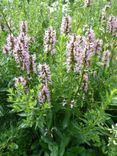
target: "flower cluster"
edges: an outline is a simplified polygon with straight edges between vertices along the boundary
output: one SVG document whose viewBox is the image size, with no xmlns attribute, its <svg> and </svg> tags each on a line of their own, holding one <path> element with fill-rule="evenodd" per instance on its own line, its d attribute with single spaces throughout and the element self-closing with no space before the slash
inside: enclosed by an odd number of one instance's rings
<svg viewBox="0 0 117 156">
<path fill-rule="evenodd" d="M 42 83 L 48 84 L 46 83 L 51 82 L 51 77 L 50 68 L 45 62 L 44 64 L 40 64 L 37 66 L 38 74 L 42 81 Z"/>
<path fill-rule="evenodd" d="M 49 29 L 45 31 L 44 40 L 44 52 L 48 54 L 51 53 L 49 54 L 54 55 L 56 52 L 55 48 L 56 38 L 56 31 L 51 27 L 49 28 L 47 28 Z"/>
<path fill-rule="evenodd" d="M 74 72 L 79 73 L 81 73 L 84 63 L 84 60 L 87 62 L 85 55 L 86 49 L 86 38 L 83 36 L 79 36 L 78 35 L 77 40 L 75 51 L 75 56 L 74 54 L 75 61 Z"/>
<path fill-rule="evenodd" d="M 21 84 L 25 87 L 27 83 L 26 79 L 21 76 L 19 77 L 18 77 L 14 79 L 15 81 L 15 87 L 19 86 L 17 85 L 20 84 Z"/>
<path fill-rule="evenodd" d="M 21 22 L 20 28 L 20 32 L 18 36 L 19 37 L 15 37 L 12 35 L 8 35 L 7 39 L 7 43 L 4 47 L 3 53 L 4 52 L 6 54 L 10 54 L 14 57 L 15 61 L 19 64 L 22 70 L 26 70 L 28 72 L 26 73 L 35 72 L 36 62 L 35 63 L 36 57 L 37 56 L 30 56 L 29 51 L 29 44 L 31 40 L 31 38 L 27 36 L 27 22 Z"/>
<path fill-rule="evenodd" d="M 42 85 L 41 90 L 38 95 L 38 99 L 41 104 L 45 103 L 47 101 L 49 104 L 50 102 L 50 93 L 48 87 L 46 85 Z"/>
<path fill-rule="evenodd" d="M 96 39 L 95 34 L 92 28 L 89 28 L 89 31 L 88 29 L 86 33 L 87 41 L 87 46 L 90 52 L 90 53 L 95 54 L 101 51 L 102 49 L 103 41 L 99 39 Z"/>
<path fill-rule="evenodd" d="M 93 56 L 99 54 L 99 53 L 102 49 L 103 42 L 102 41 L 102 40 L 96 38 L 95 35 L 94 31 L 91 28 L 87 30 L 85 36 L 81 36 L 71 35 L 70 36 L 69 42 L 67 44 L 67 60 L 66 58 L 67 72 L 68 72 L 72 71 L 76 73 L 82 74 L 82 72 L 86 71 L 87 71 L 91 63 L 91 60 Z M 86 93 L 88 89 L 88 79 L 89 77 L 87 72 L 86 72 L 83 74 L 83 78 L 82 82 L 81 87 Z M 106 65 L 107 63 L 105 59 Z"/>
<path fill-rule="evenodd" d="M 102 62 L 104 66 L 105 67 L 109 67 L 110 58 L 110 54 L 111 54 L 109 50 L 107 50 L 103 52 L 102 61 Z"/>
<path fill-rule="evenodd" d="M 87 30 L 86 36 L 80 36 L 72 35 L 71 34 L 70 39 L 67 45 L 67 70 L 68 72 L 72 70 L 73 71 L 79 73 L 81 72 L 83 67 L 84 67 L 84 64 L 87 69 L 89 67 L 92 56 L 99 53 L 102 49 L 103 42 L 101 41 L 103 40 L 97 39 L 96 39 L 94 31 L 91 29 L 90 28 L 88 32 Z"/>
<path fill-rule="evenodd" d="M 40 103 L 45 103 L 47 100 L 49 104 L 50 102 L 50 94 L 48 86 L 48 83 L 51 82 L 51 75 L 49 66 L 45 63 L 46 64 L 41 64 L 43 65 L 39 64 L 38 66 L 38 70 L 37 68 L 39 77 L 40 78 L 42 82 L 42 86 L 40 91 L 38 95 L 38 99 Z"/>
<path fill-rule="evenodd" d="M 4 54 L 11 54 L 12 49 L 14 49 L 15 43 L 15 39 L 13 35 L 11 34 L 9 34 L 7 38 L 7 44 L 4 46 L 3 51 Z"/>
<path fill-rule="evenodd" d="M 61 27 L 61 34 L 64 34 L 62 33 L 66 34 L 70 33 L 71 29 L 72 22 L 72 18 L 69 16 L 64 16 L 62 20 Z"/>
<path fill-rule="evenodd" d="M 73 71 L 74 71 L 74 66 L 75 56 L 74 58 L 76 50 L 77 38 L 75 34 L 74 35 L 70 35 L 70 37 L 68 38 L 70 38 L 68 43 L 67 44 L 67 58 L 66 62 L 67 66 L 67 70 L 68 72 Z"/>
<path fill-rule="evenodd" d="M 110 34 L 111 32 L 113 36 L 117 36 L 117 17 L 115 16 L 110 16 L 108 20 L 108 24 L 107 24 Z"/>
</svg>

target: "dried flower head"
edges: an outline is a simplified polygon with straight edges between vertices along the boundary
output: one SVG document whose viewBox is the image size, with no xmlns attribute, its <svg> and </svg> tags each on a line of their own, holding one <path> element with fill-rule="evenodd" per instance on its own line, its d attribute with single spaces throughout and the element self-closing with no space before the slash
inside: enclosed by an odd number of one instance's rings
<svg viewBox="0 0 117 156">
<path fill-rule="evenodd" d="M 96 54 L 96 53 L 101 51 L 102 50 L 103 42 L 102 40 L 96 38 L 94 30 L 91 28 L 90 28 L 86 31 L 87 43 L 87 50 L 88 48 L 91 54 L 92 52 L 92 55 Z"/>
<path fill-rule="evenodd" d="M 82 36 L 78 36 L 76 45 L 75 56 L 74 55 L 75 60 L 75 64 L 74 71 L 77 73 L 81 73 L 82 68 L 84 64 L 85 51 L 86 47 L 86 38 Z"/>
</svg>

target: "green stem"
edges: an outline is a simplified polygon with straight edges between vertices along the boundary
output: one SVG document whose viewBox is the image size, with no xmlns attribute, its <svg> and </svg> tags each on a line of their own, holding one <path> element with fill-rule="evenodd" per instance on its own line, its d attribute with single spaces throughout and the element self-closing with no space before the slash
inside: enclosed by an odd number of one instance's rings
<svg viewBox="0 0 117 156">
<path fill-rule="evenodd" d="M 6 24 L 8 28 L 10 33 L 12 33 L 12 31 L 7 21 L 4 13 L 2 9 L 1 12 L 1 13 Z"/>
</svg>

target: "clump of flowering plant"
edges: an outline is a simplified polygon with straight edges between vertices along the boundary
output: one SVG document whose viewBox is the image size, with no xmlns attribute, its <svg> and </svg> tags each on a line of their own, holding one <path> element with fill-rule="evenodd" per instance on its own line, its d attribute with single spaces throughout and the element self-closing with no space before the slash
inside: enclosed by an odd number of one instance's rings
<svg viewBox="0 0 117 156">
<path fill-rule="evenodd" d="M 112 98 L 111 91 L 115 86 L 112 81 L 115 81 L 115 56 L 116 50 L 115 43 L 115 38 L 112 36 L 116 30 L 114 19 L 115 17 L 108 21 L 107 8 L 106 6 L 101 15 L 98 14 L 103 6 L 100 7 L 100 2 L 85 1 L 85 9 L 83 4 L 80 0 L 60 2 L 56 1 L 53 6 L 50 1 L 46 2 L 41 2 L 39 6 L 39 1 L 35 0 L 35 6 L 40 8 L 38 11 L 32 10 L 34 2 L 32 1 L 25 2 L 25 6 L 22 11 L 26 10 L 22 19 L 29 17 L 28 22 L 22 21 L 20 25 L 20 30 L 18 35 L 16 35 L 16 31 L 11 31 L 7 38 L 6 44 L 3 52 L 5 57 L 2 58 L 0 62 L 0 69 L 7 66 L 3 72 L 0 71 L 5 83 L 8 82 L 8 90 L 5 94 L 7 100 L 4 102 L 4 96 L 2 102 L 6 104 L 5 102 L 8 102 L 8 110 L 5 116 L 9 115 L 10 117 L 6 123 L 10 123 L 7 130 L 13 126 L 15 130 L 9 132 L 12 133 L 12 137 L 7 136 L 6 142 L 1 145 L 1 138 L 0 141 L 0 150 L 2 149 L 2 154 L 0 151 L 0 155 L 24 155 L 57 156 L 74 156 L 79 155 L 84 156 L 103 155 L 107 154 L 107 150 L 112 146 L 116 146 L 116 136 L 115 132 L 116 126 L 112 126 L 112 128 L 108 129 L 109 123 L 112 123 L 112 119 L 109 114 L 110 109 L 110 105 Z M 35 41 L 31 46 L 32 38 L 28 36 L 28 32 L 35 36 Z M 32 12 L 37 14 L 34 19 L 30 16 Z M 3 153 L 8 149 L 12 148 L 10 152 Z M 92 7 L 96 2 L 99 7 Z M 17 7 L 21 9 L 23 2 Z M 14 116 L 13 125 L 11 120 L 12 116 Z M 0 89 L 0 95 L 5 90 Z M 106 23 L 101 23 L 100 16 L 104 22 Z M 1 105 L 0 107 L 0 120 L 1 116 Z M 69 12 L 67 5 L 69 5 L 70 13 Z M 85 28 L 83 30 L 84 24 L 86 24 Z M 15 137 L 13 132 L 17 133 Z M 108 24 L 108 28 L 107 30 L 106 24 Z"/>
</svg>

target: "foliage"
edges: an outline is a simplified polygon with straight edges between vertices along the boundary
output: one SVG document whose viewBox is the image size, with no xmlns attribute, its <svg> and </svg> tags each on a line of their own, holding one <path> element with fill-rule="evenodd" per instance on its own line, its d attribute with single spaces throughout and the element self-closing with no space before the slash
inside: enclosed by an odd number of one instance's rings
<svg viewBox="0 0 117 156">
<path fill-rule="evenodd" d="M 12 0 L 14 1 L 3 0 L 0 5 L 0 10 L 1 14 L 0 21 L 0 46 L 0 118 L 0 155 L 3 156 L 59 156 L 95 156 L 99 155 L 116 156 L 117 150 L 117 127 L 116 129 L 117 115 L 116 113 L 117 109 L 117 67 L 116 63 L 117 59 L 116 52 L 116 34 L 114 37 L 108 28 L 108 24 L 109 16 L 117 16 L 116 8 L 117 4 L 116 0 L 110 1 L 100 0 L 91 2 L 91 4 L 84 4 L 84 0 L 64 1 L 60 0 L 56 1 L 49 0 L 43 1 L 45 0 Z M 26 51 L 25 57 L 29 55 L 30 66 L 28 71 L 25 65 L 27 65 L 22 56 L 20 61 L 18 62 L 14 54 L 14 47 L 19 44 L 21 39 L 21 34 L 24 34 L 22 42 L 26 43 L 26 48 L 25 46 L 21 49 L 21 52 Z M 74 72 L 76 63 L 79 63 L 79 60 L 71 60 L 71 49 L 74 48 L 74 53 L 77 54 L 77 47 L 81 47 L 82 54 L 80 57 L 81 64 L 78 64 L 78 67 L 82 65 L 80 72 Z M 3 48 L 5 44 L 8 49 L 9 47 L 8 33 L 13 36 L 16 41 L 13 48 L 9 50 L 8 54 L 3 54 Z M 92 56 L 86 55 L 87 47 L 90 43 L 89 50 L 93 50 L 91 45 L 95 46 L 99 40 L 99 51 Z M 69 16 L 72 18 L 71 27 L 66 32 L 62 33 L 60 27 L 64 29 L 65 25 L 61 26 L 61 22 L 65 22 L 66 19 L 70 20 Z M 22 24 L 19 31 L 19 23 L 25 20 L 28 24 L 28 31 L 25 35 Z M 91 29 L 95 36 L 93 41 L 88 40 L 88 31 Z M 53 44 L 50 49 L 45 49 L 51 43 L 48 39 L 48 35 L 52 34 L 50 37 Z M 77 42 L 79 36 L 83 37 L 83 46 Z M 105 7 L 106 7 L 104 14 L 106 19 L 102 19 L 102 14 Z M 36 54 L 36 62 L 33 57 L 33 54 Z M 55 54 L 51 54 L 52 50 L 55 50 Z M 33 67 L 37 68 L 35 73 Z M 63 19 L 63 15 L 68 18 Z M 6 45 L 6 37 L 8 42 Z M 103 40 L 103 44 L 101 44 L 101 40 Z"/>
</svg>

